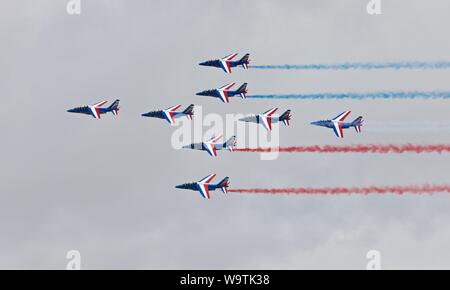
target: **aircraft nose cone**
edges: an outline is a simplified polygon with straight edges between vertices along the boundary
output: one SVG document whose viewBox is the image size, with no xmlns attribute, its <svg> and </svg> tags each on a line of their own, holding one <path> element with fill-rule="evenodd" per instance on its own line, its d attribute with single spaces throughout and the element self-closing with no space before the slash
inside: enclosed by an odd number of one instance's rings
<svg viewBox="0 0 450 290">
<path fill-rule="evenodd" d="M 200 92 L 196 93 L 196 95 L 201 96 L 205 96 L 205 94 L 206 96 L 205 91 Z"/>
<path fill-rule="evenodd" d="M 66 111 L 70 113 L 74 112 L 74 109 L 69 109 Z"/>
<path fill-rule="evenodd" d="M 309 124 L 313 125 L 318 125 L 318 122 L 316 121 L 314 121 Z"/>
<path fill-rule="evenodd" d="M 183 185 L 176 185 L 175 188 L 180 189 L 184 188 L 181 186 Z"/>
<path fill-rule="evenodd" d="M 204 66 L 205 66 L 207 62 L 203 62 L 199 63 L 199 65 Z"/>
<path fill-rule="evenodd" d="M 145 117 L 149 117 L 149 113 L 145 113 L 141 114 L 141 116 Z"/>
</svg>

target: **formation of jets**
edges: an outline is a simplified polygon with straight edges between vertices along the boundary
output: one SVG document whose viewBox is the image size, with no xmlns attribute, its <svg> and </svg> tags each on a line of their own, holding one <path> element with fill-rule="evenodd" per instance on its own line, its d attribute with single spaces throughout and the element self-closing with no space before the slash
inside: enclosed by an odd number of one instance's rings
<svg viewBox="0 0 450 290">
<path fill-rule="evenodd" d="M 312 122 L 309 124 L 333 129 L 333 131 L 338 138 L 344 138 L 343 129 L 354 128 L 360 134 L 364 119 L 360 116 L 351 122 L 344 122 L 351 112 L 345 111 L 334 118 L 327 120 L 321 120 Z M 175 187 L 179 189 L 183 189 L 199 191 L 202 197 L 210 200 L 210 192 L 219 189 L 226 193 L 229 186 L 229 178 L 225 177 L 223 180 L 216 184 L 210 183 L 217 174 L 211 174 L 197 182 L 186 183 Z M 185 149 L 191 149 L 205 151 L 212 157 L 217 157 L 217 150 L 228 150 L 232 152 L 236 146 L 236 136 L 233 136 L 224 143 L 220 142 L 222 135 L 214 136 L 208 140 L 200 143 L 194 143 L 181 147 Z M 239 119 L 239 121 L 261 124 L 270 132 L 273 124 L 283 122 L 286 126 L 290 126 L 291 114 L 291 110 L 288 110 L 279 116 L 274 115 L 278 108 L 273 108 L 261 114 L 252 115 Z M 246 99 L 247 89 L 247 83 L 243 83 L 237 90 L 231 90 L 236 83 L 232 82 L 217 89 L 206 90 L 198 93 L 195 95 L 218 98 L 225 103 L 229 103 L 229 98 L 239 96 L 243 99 Z M 179 112 L 180 104 L 166 109 L 144 113 L 140 116 L 155 118 L 164 119 L 171 124 L 175 124 L 175 119 L 185 117 L 192 121 L 194 114 L 194 105 L 192 104 L 185 109 Z M 88 105 L 67 110 L 67 112 L 74 113 L 78 113 L 90 115 L 96 119 L 100 119 L 102 114 L 111 113 L 116 116 L 119 114 L 119 100 L 115 100 L 109 107 L 103 107 L 108 101 L 103 101 L 92 105 Z M 249 54 L 245 54 L 240 60 L 234 60 L 238 53 L 235 53 L 220 59 L 212 60 L 200 63 L 201 66 L 209 66 L 221 68 L 227 73 L 231 73 L 231 68 L 241 66 L 245 69 L 248 69 L 249 61 Z"/>
</svg>

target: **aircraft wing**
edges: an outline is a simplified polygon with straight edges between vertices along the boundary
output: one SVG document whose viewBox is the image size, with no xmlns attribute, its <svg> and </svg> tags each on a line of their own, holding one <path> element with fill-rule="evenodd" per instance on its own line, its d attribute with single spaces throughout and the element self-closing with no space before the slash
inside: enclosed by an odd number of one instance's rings
<svg viewBox="0 0 450 290">
<path fill-rule="evenodd" d="M 216 149 L 215 144 L 211 143 L 204 143 L 204 146 L 207 152 L 213 157 L 217 157 L 217 153 Z"/>
<path fill-rule="evenodd" d="M 95 106 L 90 106 L 88 107 L 93 117 L 97 119 L 100 119 L 100 113 L 99 108 L 94 105 Z"/>
<path fill-rule="evenodd" d="M 229 98 L 228 93 L 227 91 L 223 91 L 219 90 L 218 93 L 219 91 L 220 99 L 225 103 L 229 103 Z"/>
<path fill-rule="evenodd" d="M 207 176 L 198 182 L 198 183 L 203 184 L 207 184 L 211 182 L 213 180 L 216 175 L 217 174 L 211 174 Z"/>
<path fill-rule="evenodd" d="M 101 102 L 100 102 L 96 104 L 93 105 L 93 107 L 102 107 L 105 103 L 106 105 L 107 101 L 103 101 Z"/>
<path fill-rule="evenodd" d="M 222 135 L 217 135 L 219 136 L 214 136 L 207 142 L 210 143 L 217 143 L 217 141 L 221 139 Z"/>
<path fill-rule="evenodd" d="M 230 83 L 218 89 L 219 94 L 221 99 L 224 103 L 229 103 L 229 101 L 228 90 L 234 86 L 236 84 L 234 83 Z"/>
<path fill-rule="evenodd" d="M 332 120 L 337 122 L 341 122 L 345 120 L 345 118 L 352 112 L 350 111 L 346 111 L 333 118 Z"/>
<path fill-rule="evenodd" d="M 163 111 L 163 114 L 167 121 L 171 124 L 173 124 L 175 122 L 174 119 L 174 112 L 172 111 Z"/>
<path fill-rule="evenodd" d="M 263 125 L 268 131 L 271 131 L 272 130 L 272 126 L 271 117 L 269 117 L 261 116 L 260 118 Z"/>
<path fill-rule="evenodd" d="M 222 58 L 223 61 L 230 61 L 238 55 L 238 53 L 234 53 L 232 54 L 231 54 Z"/>
<path fill-rule="evenodd" d="M 235 84 L 234 82 L 223 86 L 218 89 L 218 90 L 223 91 L 225 91 L 231 89 Z"/>
<path fill-rule="evenodd" d="M 209 183 L 213 180 L 216 175 L 217 174 L 210 174 L 198 182 L 197 183 L 197 187 L 199 191 L 203 198 L 210 199 L 210 195 L 208 187 Z"/>
<path fill-rule="evenodd" d="M 272 130 L 272 122 L 271 117 L 277 110 L 277 108 L 273 108 L 263 113 L 265 114 L 260 115 L 260 118 L 262 123 L 267 130 L 270 131 Z"/>
<path fill-rule="evenodd" d="M 216 146 L 215 146 L 217 142 L 222 136 L 220 135 L 216 137 L 213 137 L 208 141 L 204 143 L 204 146 L 208 153 L 213 157 L 217 157 L 217 153 Z"/>
<path fill-rule="evenodd" d="M 343 134 L 342 126 L 340 122 L 333 122 L 333 130 L 336 135 L 338 138 L 342 138 L 344 137 Z"/>
<path fill-rule="evenodd" d="M 208 184 L 205 184 L 197 183 L 197 186 L 200 193 L 203 198 L 210 199 L 210 195 L 208 187 Z"/>
<path fill-rule="evenodd" d="M 94 118 L 99 119 L 100 119 L 100 112 L 99 108 L 106 104 L 107 102 L 108 101 L 103 101 L 98 103 L 97 103 L 91 106 L 88 106 L 90 112 Z"/>
<path fill-rule="evenodd" d="M 263 113 L 264 116 L 271 116 L 276 112 L 278 108 L 273 108 Z"/>
<path fill-rule="evenodd" d="M 229 62 L 235 57 L 237 56 L 237 53 L 233 53 L 233 54 L 227 56 L 221 59 L 220 62 L 224 71 L 227 73 L 231 73 L 231 69 L 230 64 Z"/>
<path fill-rule="evenodd" d="M 163 114 L 167 121 L 171 124 L 173 124 L 175 122 L 174 119 L 174 114 L 176 110 L 180 107 L 181 107 L 181 105 L 178 105 L 171 107 L 163 111 Z"/>
<path fill-rule="evenodd" d="M 225 61 L 222 61 L 220 62 L 223 70 L 227 73 L 231 73 L 231 68 L 229 62 Z"/>
<path fill-rule="evenodd" d="M 165 110 L 165 111 L 169 111 L 173 112 L 177 110 L 177 109 L 181 107 L 181 105 L 179 104 L 177 105 L 176 105 Z"/>
</svg>

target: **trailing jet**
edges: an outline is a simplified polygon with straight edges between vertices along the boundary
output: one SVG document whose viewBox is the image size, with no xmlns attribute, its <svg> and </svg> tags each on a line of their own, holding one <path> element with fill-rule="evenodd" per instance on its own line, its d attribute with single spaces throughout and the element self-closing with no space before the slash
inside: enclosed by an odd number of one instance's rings
<svg viewBox="0 0 450 290">
<path fill-rule="evenodd" d="M 217 184 L 209 184 L 216 175 L 217 174 L 210 174 L 201 180 L 197 182 L 187 183 L 180 185 L 176 186 L 177 189 L 182 189 L 198 191 L 200 192 L 201 196 L 207 199 L 210 199 L 210 195 L 209 191 L 213 191 L 217 189 L 221 189 L 225 195 L 228 191 L 227 190 L 229 186 L 229 177 L 226 177 L 221 181 Z"/>
<path fill-rule="evenodd" d="M 332 128 L 337 137 L 341 138 L 345 137 L 343 135 L 343 129 L 345 129 L 353 127 L 355 128 L 356 132 L 360 133 L 361 131 L 361 127 L 363 124 L 363 117 L 360 116 L 357 118 L 352 122 L 344 122 L 345 118 L 352 112 L 350 111 L 345 111 L 334 118 L 330 120 L 323 120 L 311 122 L 312 125 L 320 126 L 328 128 Z"/>
<path fill-rule="evenodd" d="M 105 114 L 109 112 L 110 112 L 114 115 L 117 116 L 120 108 L 118 107 L 119 103 L 120 100 L 115 100 L 112 105 L 106 108 L 101 107 L 107 103 L 107 101 L 103 101 L 93 105 L 90 105 L 67 110 L 67 112 L 74 113 L 78 113 L 90 115 L 97 119 L 100 119 L 101 114 Z"/>
<path fill-rule="evenodd" d="M 231 68 L 233 67 L 242 66 L 245 70 L 246 68 L 247 71 L 249 62 L 250 62 L 248 53 L 241 58 L 241 59 L 237 61 L 233 61 L 234 58 L 239 54 L 235 53 L 232 54 L 220 59 L 206 61 L 199 64 L 199 65 L 204 66 L 209 66 L 221 68 L 227 73 L 231 73 Z"/>
<path fill-rule="evenodd" d="M 229 97 L 233 97 L 237 95 L 238 95 L 243 99 L 247 98 L 246 97 L 247 91 L 247 82 L 242 85 L 236 90 L 231 90 L 231 89 L 235 84 L 236 83 L 231 83 L 217 89 L 207 90 L 198 93 L 195 95 L 203 96 L 207 96 L 219 98 L 225 103 L 229 103 Z"/>
<path fill-rule="evenodd" d="M 270 131 L 272 130 L 272 124 L 275 123 L 282 122 L 287 126 L 291 125 L 290 124 L 291 114 L 290 115 L 291 110 L 288 110 L 285 112 L 279 117 L 272 117 L 272 115 L 276 112 L 278 108 L 274 108 L 269 110 L 262 114 L 250 116 L 239 119 L 240 121 L 258 123 L 262 123 L 267 130 Z"/>
<path fill-rule="evenodd" d="M 154 111 L 142 114 L 142 116 L 147 117 L 151 117 L 155 118 L 166 119 L 170 124 L 174 124 L 175 123 L 175 119 L 178 118 L 186 116 L 191 121 L 194 114 L 194 110 L 193 112 L 194 105 L 192 103 L 191 105 L 187 107 L 184 111 L 180 112 L 175 111 L 181 107 L 181 105 L 177 105 L 164 110 Z"/>
<path fill-rule="evenodd" d="M 222 136 L 220 135 L 216 137 L 213 137 L 209 140 L 205 142 L 199 143 L 193 143 L 189 145 L 183 146 L 183 148 L 188 149 L 193 149 L 206 151 L 213 157 L 217 157 L 217 150 L 220 150 L 227 149 L 231 152 L 233 152 L 234 148 L 236 145 L 236 137 L 234 136 L 224 143 L 218 143 L 218 140 L 220 140 Z"/>
</svg>

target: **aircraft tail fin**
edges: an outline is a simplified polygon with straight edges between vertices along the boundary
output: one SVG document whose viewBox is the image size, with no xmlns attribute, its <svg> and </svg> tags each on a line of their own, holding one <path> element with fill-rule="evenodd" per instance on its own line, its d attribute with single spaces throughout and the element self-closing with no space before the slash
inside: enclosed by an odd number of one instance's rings
<svg viewBox="0 0 450 290">
<path fill-rule="evenodd" d="M 250 61 L 249 58 L 250 54 L 246 53 L 248 54 L 246 54 L 239 60 L 239 64 L 243 66 L 244 69 L 248 69 L 248 65 Z"/>
<path fill-rule="evenodd" d="M 360 116 L 357 118 L 352 122 L 352 126 L 354 126 L 356 131 L 356 132 L 360 133 L 361 132 L 361 128 L 363 124 L 363 118 L 364 117 Z"/>
<path fill-rule="evenodd" d="M 246 98 L 247 90 L 247 83 L 245 83 L 239 87 L 237 91 L 238 91 L 240 96 L 241 96 L 242 99 L 245 99 Z"/>
<path fill-rule="evenodd" d="M 282 114 L 279 118 L 279 120 L 283 122 L 286 126 L 289 126 L 290 125 L 291 115 L 291 110 L 288 110 Z"/>
<path fill-rule="evenodd" d="M 118 100 L 116 100 L 110 105 L 108 109 L 115 115 L 117 116 L 120 108 L 119 109 L 119 104 L 120 100 L 116 99 Z"/>
<path fill-rule="evenodd" d="M 188 117 L 191 121 L 192 119 L 193 114 L 194 116 L 194 104 L 192 104 L 188 106 L 183 112 L 184 114 L 188 115 Z"/>
<path fill-rule="evenodd" d="M 229 186 L 229 177 L 225 177 L 223 180 L 218 183 L 218 187 L 220 187 L 223 192 L 223 193 L 227 194 L 228 192 L 228 190 L 227 190 Z"/>
<path fill-rule="evenodd" d="M 226 148 L 232 152 L 233 152 L 234 148 L 236 145 L 236 136 L 232 136 L 230 139 L 223 144 L 223 147 Z"/>
</svg>

